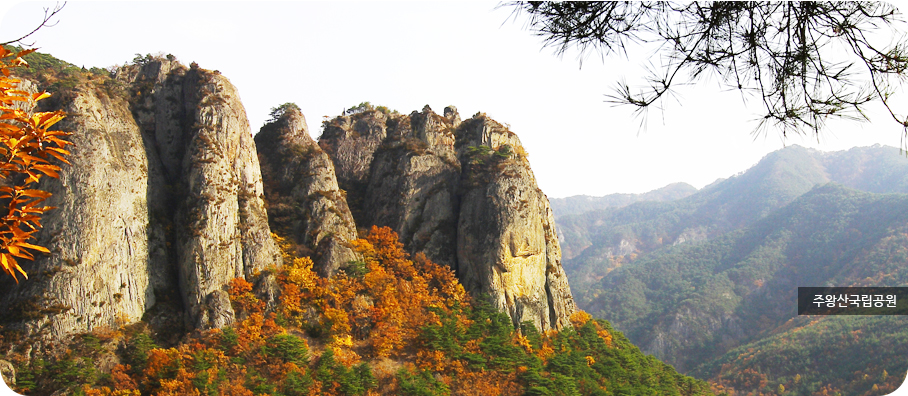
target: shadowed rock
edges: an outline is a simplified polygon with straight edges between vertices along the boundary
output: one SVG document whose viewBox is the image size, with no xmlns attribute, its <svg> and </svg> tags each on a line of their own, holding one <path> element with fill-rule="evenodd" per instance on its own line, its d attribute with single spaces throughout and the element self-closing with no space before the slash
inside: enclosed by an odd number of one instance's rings
<svg viewBox="0 0 908 396">
<path fill-rule="evenodd" d="M 355 223 L 337 182 L 333 162 L 310 137 L 304 116 L 296 109 L 290 109 L 282 114 L 278 119 L 264 126 L 255 138 L 265 184 L 265 194 L 272 229 L 290 238 L 296 246 L 298 255 L 311 256 L 320 275 L 331 276 L 351 261 L 356 260 L 356 254 L 345 244 L 356 237 Z"/>
</svg>

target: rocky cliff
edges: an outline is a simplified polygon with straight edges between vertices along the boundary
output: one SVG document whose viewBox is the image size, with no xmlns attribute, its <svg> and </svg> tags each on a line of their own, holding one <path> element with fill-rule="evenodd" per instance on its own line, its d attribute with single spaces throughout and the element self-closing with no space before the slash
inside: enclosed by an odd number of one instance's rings
<svg viewBox="0 0 908 396">
<path fill-rule="evenodd" d="M 427 105 L 422 111 L 404 115 L 368 110 L 327 121 L 319 143 L 335 163 L 341 188 L 347 190 L 350 205 L 359 226 L 388 226 L 395 230 L 410 253 L 424 253 L 432 260 L 453 267 L 465 288 L 477 295 L 489 295 L 496 307 L 509 314 L 515 325 L 527 320 L 544 330 L 564 327 L 575 307 L 561 263 L 561 254 L 548 201 L 537 185 L 519 138 L 505 127 L 482 114 L 462 122 L 454 107 L 445 108 L 444 115 L 435 114 Z"/>
<path fill-rule="evenodd" d="M 265 125 L 255 137 L 265 188 L 265 195 L 271 228 L 282 235 L 291 238 L 298 256 L 311 256 L 320 275 L 329 277 L 357 257 L 345 243 L 356 238 L 356 227 L 343 193 L 338 186 L 333 163 L 310 136 L 305 118 L 294 106 L 286 110 L 274 121 Z"/>
<path fill-rule="evenodd" d="M 143 65 L 133 77 L 131 69 L 124 70 L 122 78 L 137 91 L 133 111 L 144 134 L 153 134 L 162 165 L 164 186 L 152 186 L 156 191 L 170 186 L 174 190 L 162 198 L 173 202 L 173 245 L 180 291 L 187 310 L 187 321 L 197 327 L 219 327 L 232 321 L 224 287 L 231 278 L 242 277 L 249 279 L 267 266 L 280 264 L 280 253 L 270 235 L 264 206 L 262 180 L 254 144 L 244 109 L 235 88 L 221 74 L 202 70 L 194 65 L 189 70 L 174 62 L 156 61 Z"/>
<path fill-rule="evenodd" d="M 59 179 L 44 179 L 41 186 L 54 194 L 46 203 L 57 208 L 46 215 L 37 243 L 50 248 L 52 255 L 38 258 L 34 263 L 21 263 L 31 278 L 16 285 L 9 279 L 4 279 L 3 319 L 25 325 L 24 331 L 31 333 L 46 327 L 49 335 L 58 337 L 71 332 L 137 321 L 155 301 L 153 280 L 166 277 L 164 270 L 153 258 L 155 251 L 161 248 L 149 223 L 149 159 L 145 149 L 145 142 L 124 98 L 86 89 L 77 89 L 65 110 L 69 115 L 59 126 L 75 133 L 70 138 L 74 143 L 70 160 L 73 165 L 64 167 Z"/>
<path fill-rule="evenodd" d="M 59 180 L 44 180 L 43 187 L 54 194 L 48 203 L 59 208 L 47 215 L 38 241 L 53 253 L 23 266 L 33 277 L 18 287 L 7 285 L 0 304 L 5 311 L 3 328 L 54 339 L 104 326 L 114 328 L 137 321 L 162 299 L 170 305 L 163 312 L 161 326 L 218 327 L 234 320 L 224 287 L 234 277 L 250 278 L 270 265 L 280 265 L 280 254 L 268 228 L 259 165 L 245 113 L 235 88 L 220 74 L 159 59 L 121 68 L 113 80 L 86 82 L 56 100 L 69 113 L 61 127 L 73 133 L 72 165 L 64 167 Z"/>
<path fill-rule="evenodd" d="M 543 330 L 565 327 L 575 307 L 564 272 L 551 209 L 545 195 L 539 190 L 520 140 L 505 127 L 480 113 L 464 122 L 452 106 L 439 116 L 428 107 L 407 115 L 365 108 L 327 122 L 318 145 L 311 139 L 304 116 L 295 108 L 285 108 L 253 138 L 237 91 L 220 73 L 151 57 L 120 69 L 111 77 L 95 75 L 57 97 L 48 107 L 65 109 L 69 115 L 60 127 L 73 132 L 72 165 L 65 167 L 59 179 L 44 180 L 43 188 L 54 194 L 48 203 L 59 208 L 47 215 L 38 242 L 53 253 L 23 266 L 32 278 L 18 286 L 3 278 L 5 291 L 0 297 L 3 331 L 53 340 L 102 327 L 115 328 L 144 319 L 153 328 L 174 332 L 223 326 L 236 320 L 227 293 L 227 282 L 238 277 L 253 281 L 259 294 L 273 299 L 276 293 L 269 266 L 281 266 L 281 256 L 271 229 L 285 236 L 299 255 L 311 255 L 321 276 L 331 276 L 357 257 L 345 243 L 357 236 L 356 227 L 390 226 L 412 254 L 423 254 L 454 269 L 468 291 L 491 297 L 493 305 L 510 315 L 515 326 L 527 320 Z"/>
</svg>

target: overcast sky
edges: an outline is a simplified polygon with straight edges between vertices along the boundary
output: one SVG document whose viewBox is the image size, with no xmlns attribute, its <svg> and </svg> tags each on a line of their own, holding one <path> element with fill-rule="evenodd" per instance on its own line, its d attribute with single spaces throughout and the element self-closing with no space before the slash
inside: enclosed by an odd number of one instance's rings
<svg viewBox="0 0 908 396">
<path fill-rule="evenodd" d="M 126 63 L 139 54 L 174 54 L 184 65 L 194 61 L 206 69 L 218 70 L 237 86 L 255 134 L 273 106 L 295 101 L 307 117 L 312 137 L 318 137 L 323 116 L 335 117 L 345 109 L 366 100 L 407 114 L 428 104 L 439 114 L 447 104 L 457 106 L 464 120 L 480 110 L 510 127 L 521 137 L 540 186 L 550 197 L 645 192 L 679 180 L 699 187 L 747 169 L 768 153 L 793 143 L 829 151 L 878 144 L 900 147 L 902 130 L 876 106 L 871 113 L 872 123 L 839 122 L 830 124 L 821 136 L 782 138 L 775 130 L 763 135 L 752 134 L 762 108 L 756 100 L 747 104 L 738 92 L 720 92 L 715 81 L 708 80 L 678 89 L 677 101 L 667 102 L 662 111 L 650 111 L 645 130 L 629 107 L 612 107 L 603 97 L 617 81 L 641 82 L 638 71 L 651 59 L 644 50 L 631 50 L 632 59 L 589 57 L 580 69 L 576 51 L 559 58 L 524 27 L 524 18 L 509 19 L 511 9 L 499 9 L 492 2 L 95 2 L 71 1 L 66 5 L 54 27 L 43 29 L 29 39 L 42 51 L 79 66 L 102 67 Z M 52 2 L 1 3 L 0 42 L 15 38 L 34 28 Z"/>
</svg>

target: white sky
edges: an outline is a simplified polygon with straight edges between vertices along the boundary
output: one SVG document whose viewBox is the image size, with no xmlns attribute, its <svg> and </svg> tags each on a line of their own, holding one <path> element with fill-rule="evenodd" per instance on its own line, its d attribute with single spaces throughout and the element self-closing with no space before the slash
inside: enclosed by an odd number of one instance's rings
<svg viewBox="0 0 908 396">
<path fill-rule="evenodd" d="M 265 121 L 271 108 L 286 102 L 296 102 L 308 119 L 311 132 L 317 138 L 323 116 L 338 116 L 343 109 L 367 100 L 407 114 L 428 104 L 439 114 L 447 104 L 457 106 L 464 120 L 480 110 L 517 132 L 528 152 L 539 185 L 550 197 L 645 192 L 679 180 L 700 187 L 749 168 L 767 153 L 795 143 L 828 151 L 877 144 L 901 146 L 901 130 L 877 105 L 871 113 L 873 123 L 840 122 L 828 125 L 818 144 L 816 137 L 782 139 L 776 131 L 754 137 L 755 119 L 763 109 L 756 100 L 748 110 L 739 92 L 720 93 L 715 82 L 705 81 L 679 90 L 678 102 L 669 102 L 662 113 L 651 112 L 644 131 L 629 107 L 614 107 L 603 100 L 618 79 L 642 83 L 635 75 L 646 59 L 586 59 L 580 69 L 576 51 L 559 59 L 523 26 L 525 19 L 509 20 L 510 9 L 496 9 L 493 2 L 103 2 L 70 1 L 60 14 L 57 26 L 42 29 L 30 39 L 42 51 L 79 66 L 102 67 L 129 62 L 138 53 L 171 53 L 185 64 L 195 61 L 203 68 L 221 71 L 239 89 L 254 134 Z M 34 28 L 52 2 L 1 3 L 0 41 L 11 40 Z"/>
</svg>

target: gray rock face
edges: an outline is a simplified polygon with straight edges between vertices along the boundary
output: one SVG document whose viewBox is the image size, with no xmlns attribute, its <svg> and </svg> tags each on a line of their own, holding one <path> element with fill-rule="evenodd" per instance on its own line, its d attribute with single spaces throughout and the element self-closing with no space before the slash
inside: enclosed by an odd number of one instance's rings
<svg viewBox="0 0 908 396">
<path fill-rule="evenodd" d="M 452 126 L 448 120 L 439 116 L 427 107 L 421 112 L 414 112 L 408 117 L 400 117 L 389 131 L 388 137 L 374 154 L 371 175 L 366 190 L 364 202 L 364 224 L 387 225 L 399 234 L 400 241 L 411 251 L 424 253 L 434 261 L 456 269 L 456 229 L 458 206 L 456 191 L 460 176 L 460 164 L 454 148 L 455 139 Z"/>
<path fill-rule="evenodd" d="M 706 227 L 702 226 L 697 227 L 693 227 L 684 229 L 674 242 L 673 241 L 672 246 L 675 246 L 686 243 L 691 243 L 705 241 L 708 239 L 708 235 Z"/>
<path fill-rule="evenodd" d="M 264 126 L 255 138 L 265 185 L 265 195 L 272 229 L 292 239 L 298 254 L 311 256 L 320 275 L 329 277 L 356 258 L 354 252 L 346 246 L 347 242 L 356 238 L 356 226 L 343 194 L 339 189 L 333 164 L 330 159 L 310 137 L 305 119 L 297 109 L 287 110 L 278 120 Z"/>
<path fill-rule="evenodd" d="M 23 324 L 25 332 L 32 333 L 46 325 L 45 335 L 55 339 L 75 331 L 87 331 L 100 326 L 114 327 L 139 320 L 146 309 L 156 302 L 150 281 L 159 263 L 148 260 L 155 243 L 150 235 L 148 158 L 145 151 L 145 143 L 124 99 L 120 97 L 109 97 L 89 89 L 79 89 L 64 110 L 70 115 L 59 124 L 62 129 L 76 132 L 69 139 L 75 144 L 71 149 L 70 166 L 64 166 L 59 179 L 44 178 L 40 187 L 54 194 L 46 203 L 57 208 L 47 213 L 42 220 L 44 229 L 39 233 L 37 243 L 50 249 L 53 255 L 36 257 L 36 261 L 21 263 L 31 277 L 17 285 L 10 279 L 3 279 L 2 307 L 9 310 L 2 316 L 11 322 Z"/>
<path fill-rule="evenodd" d="M 680 371 L 689 371 L 703 361 L 691 358 L 690 351 L 699 343 L 706 339 L 721 350 L 728 350 L 740 345 L 740 340 L 745 338 L 748 332 L 742 328 L 742 319 L 733 313 L 718 313 L 708 309 L 686 307 L 679 310 L 660 323 L 650 338 L 643 343 L 641 349 L 661 360 L 670 361 L 672 365 Z"/>
<path fill-rule="evenodd" d="M 358 224 L 363 222 L 363 201 L 369 177 L 373 155 L 387 135 L 388 117 L 383 113 L 376 111 L 370 111 L 352 116 L 342 116 L 325 123 L 318 145 L 328 154 L 334 165 L 337 180 L 342 189 L 346 190 L 347 195 L 346 199 L 352 213 Z"/>
<path fill-rule="evenodd" d="M 223 290 L 215 290 L 207 295 L 205 303 L 198 315 L 198 323 L 194 326 L 197 328 L 220 328 L 235 322 L 236 318 L 230 301 L 229 294 Z"/>
<path fill-rule="evenodd" d="M 349 201 L 359 226 L 389 226 L 399 234 L 401 241 L 411 253 L 425 253 L 431 260 L 454 267 L 464 287 L 475 295 L 489 295 L 496 307 L 509 314 L 515 325 L 527 320 L 544 330 L 568 326 L 569 316 L 576 308 L 560 262 L 561 256 L 551 210 L 546 197 L 538 188 L 519 139 L 500 124 L 480 114 L 462 122 L 454 106 L 446 108 L 443 117 L 426 108 L 406 116 L 369 111 L 351 116 L 340 117 L 328 123 L 319 143 L 331 157 L 337 169 L 358 170 L 354 177 L 337 177 L 342 188 L 359 190 L 362 197 L 360 211 Z M 356 134 L 344 129 L 345 125 L 367 125 L 371 127 Z"/>
<path fill-rule="evenodd" d="M 546 197 L 538 188 L 518 137 L 496 122 L 481 115 L 464 122 L 459 131 L 462 162 L 466 164 L 463 174 L 464 180 L 458 228 L 458 245 L 459 277 L 466 290 L 491 296 L 493 305 L 508 313 L 516 325 L 524 321 L 531 321 L 540 329 L 561 328 L 568 325 L 570 316 L 576 309 L 561 262 L 561 253 L 556 234 L 554 219 Z"/>
<path fill-rule="evenodd" d="M 59 127 L 72 132 L 71 166 L 64 166 L 59 179 L 44 178 L 41 187 L 54 194 L 46 203 L 58 207 L 43 218 L 44 228 L 38 235 L 38 244 L 48 247 L 53 254 L 22 265 L 32 278 L 18 286 L 5 284 L 0 298 L 4 327 L 51 339 L 104 326 L 114 328 L 137 321 L 162 297 L 181 300 L 187 325 L 221 326 L 234 320 L 228 302 L 224 305 L 226 282 L 235 277 L 249 278 L 268 265 L 281 265 L 280 254 L 267 226 L 258 161 L 245 113 L 234 87 L 221 75 L 195 68 L 190 70 L 173 61 L 155 60 L 121 68 L 116 77 L 125 88 L 110 90 L 90 82 L 58 100 L 68 114 Z"/>
<path fill-rule="evenodd" d="M 454 268 L 469 291 L 492 295 L 493 303 L 511 316 L 515 325 L 528 319 L 543 330 L 565 327 L 575 306 L 560 263 L 561 255 L 548 200 L 537 187 L 519 139 L 496 122 L 480 114 L 463 122 L 453 105 L 440 116 L 428 107 L 408 115 L 370 110 L 328 121 L 318 146 L 310 139 L 303 114 L 292 110 L 262 129 L 254 144 L 237 90 L 219 73 L 157 59 L 121 68 L 115 77 L 121 89 L 89 82 L 60 101 L 70 115 L 61 126 L 73 132 L 72 166 L 65 167 L 59 180 L 48 179 L 42 187 L 54 194 L 47 204 L 59 207 L 45 218 L 38 242 L 54 252 L 24 266 L 32 278 L 16 287 L 6 278 L 0 300 L 2 327 L 54 339 L 104 326 L 115 327 L 137 321 L 150 312 L 149 324 L 171 324 L 178 314 L 188 328 L 221 327 L 236 320 L 225 289 L 229 280 L 238 276 L 254 282 L 254 291 L 272 307 L 280 292 L 270 266 L 281 266 L 281 254 L 271 235 L 271 226 L 290 237 L 300 252 L 312 255 L 322 276 L 329 276 L 357 256 L 344 243 L 356 237 L 356 225 L 392 226 L 411 253 L 425 253 L 430 259 Z M 273 219 L 266 216 L 266 194 Z"/>
<path fill-rule="evenodd" d="M 269 265 L 280 265 L 281 259 L 277 246 L 271 237 L 264 206 L 262 181 L 255 148 L 244 109 L 235 88 L 222 76 L 195 67 L 188 70 L 174 62 L 152 61 L 142 67 L 134 78 L 130 74 L 123 77 L 140 91 L 139 100 L 133 109 L 144 132 L 153 136 L 163 165 L 165 183 L 178 190 L 167 197 L 177 208 L 173 216 L 174 246 L 179 288 L 187 311 L 187 324 L 204 323 L 200 318 L 206 301 L 212 293 L 222 289 L 230 279 L 237 277 L 249 278 Z"/>
<path fill-rule="evenodd" d="M 15 368 L 11 362 L 4 360 L 0 360 L 0 374 L 7 385 L 16 385 L 16 373 Z"/>
</svg>

